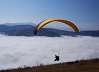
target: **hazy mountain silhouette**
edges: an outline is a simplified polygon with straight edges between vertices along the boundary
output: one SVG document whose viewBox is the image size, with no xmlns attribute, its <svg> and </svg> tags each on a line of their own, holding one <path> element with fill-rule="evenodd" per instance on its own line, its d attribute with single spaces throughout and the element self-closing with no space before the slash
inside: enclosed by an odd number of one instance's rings
<svg viewBox="0 0 99 72">
<path fill-rule="evenodd" d="M 29 25 L 6 25 L 2 24 L 1 26 L 0 24 L 0 33 L 3 34 L 10 36 L 35 36 L 34 32 L 33 31 L 35 30 L 35 26 Z M 78 36 L 76 35 L 85 36 L 90 36 L 99 37 L 99 30 L 95 31 L 80 31 L 79 33 L 71 31 L 60 30 L 58 29 L 46 28 L 44 28 L 38 32 L 36 36 L 44 36 L 55 37 L 59 37 L 63 35 L 70 36 Z"/>
</svg>

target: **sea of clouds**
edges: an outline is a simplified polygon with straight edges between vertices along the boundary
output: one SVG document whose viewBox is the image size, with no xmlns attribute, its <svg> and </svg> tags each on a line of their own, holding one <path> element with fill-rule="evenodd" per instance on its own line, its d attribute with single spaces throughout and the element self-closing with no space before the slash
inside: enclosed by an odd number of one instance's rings
<svg viewBox="0 0 99 72">
<path fill-rule="evenodd" d="M 52 37 L 40 36 L 34 36 L 30 37 L 20 36 L 11 36 L 1 35 L 0 33 L 0 70 L 3 69 L 15 68 L 19 67 L 30 66 L 36 66 L 41 64 L 45 65 L 46 64 L 52 64 L 56 63 L 72 61 L 77 60 L 84 59 L 99 58 L 99 37 L 82 36 L 78 36 L 74 37 L 70 36 Z M 55 54 L 60 56 L 60 60 L 59 62 L 55 62 L 54 59 L 55 59 L 54 56 Z"/>
</svg>

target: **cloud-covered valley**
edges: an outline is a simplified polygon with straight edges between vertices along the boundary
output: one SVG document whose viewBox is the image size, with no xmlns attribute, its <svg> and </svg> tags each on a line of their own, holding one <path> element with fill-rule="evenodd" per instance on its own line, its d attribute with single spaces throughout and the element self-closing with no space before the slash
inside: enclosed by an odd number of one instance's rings
<svg viewBox="0 0 99 72">
<path fill-rule="evenodd" d="M 0 69 L 4 69 L 20 67 L 29 66 L 33 66 L 43 64 L 50 64 L 64 62 L 72 61 L 76 60 L 85 59 L 95 58 L 99 58 L 99 37 L 83 36 L 74 36 L 76 37 L 68 36 L 55 37 L 39 36 L 33 36 L 29 37 L 25 36 L 8 36 L 0 34 Z M 54 55 L 56 54 L 60 56 L 60 60 L 59 62 L 55 62 L 54 59 Z"/>
</svg>

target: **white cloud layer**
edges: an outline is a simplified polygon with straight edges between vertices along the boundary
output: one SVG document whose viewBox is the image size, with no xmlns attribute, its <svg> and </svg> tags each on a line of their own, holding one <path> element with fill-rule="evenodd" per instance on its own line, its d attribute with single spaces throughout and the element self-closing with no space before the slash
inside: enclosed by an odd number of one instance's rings
<svg viewBox="0 0 99 72">
<path fill-rule="evenodd" d="M 72 37 L 68 36 L 56 37 L 52 37 L 36 36 L 31 37 L 17 36 L 8 36 L 0 35 L 0 69 L 4 69 L 20 67 L 24 67 L 24 65 L 27 66 L 33 66 L 43 64 L 48 64 L 59 63 L 54 61 L 54 55 L 56 54 L 60 56 L 60 61 L 58 62 L 65 62 L 77 60 L 82 59 L 99 58 L 99 37 L 92 37 L 84 36 Z"/>
</svg>

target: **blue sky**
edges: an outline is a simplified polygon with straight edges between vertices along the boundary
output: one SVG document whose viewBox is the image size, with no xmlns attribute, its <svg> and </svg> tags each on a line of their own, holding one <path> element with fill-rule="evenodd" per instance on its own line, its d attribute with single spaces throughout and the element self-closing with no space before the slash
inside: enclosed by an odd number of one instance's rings
<svg viewBox="0 0 99 72">
<path fill-rule="evenodd" d="M 52 17 L 57 18 L 65 18 L 69 20 L 73 21 L 73 22 L 78 24 L 78 26 L 82 26 L 83 29 L 83 25 L 90 26 L 89 28 L 99 29 L 99 0 L 0 0 L 0 23 L 13 22 L 35 22 L 35 23 L 46 18 Z"/>
</svg>

